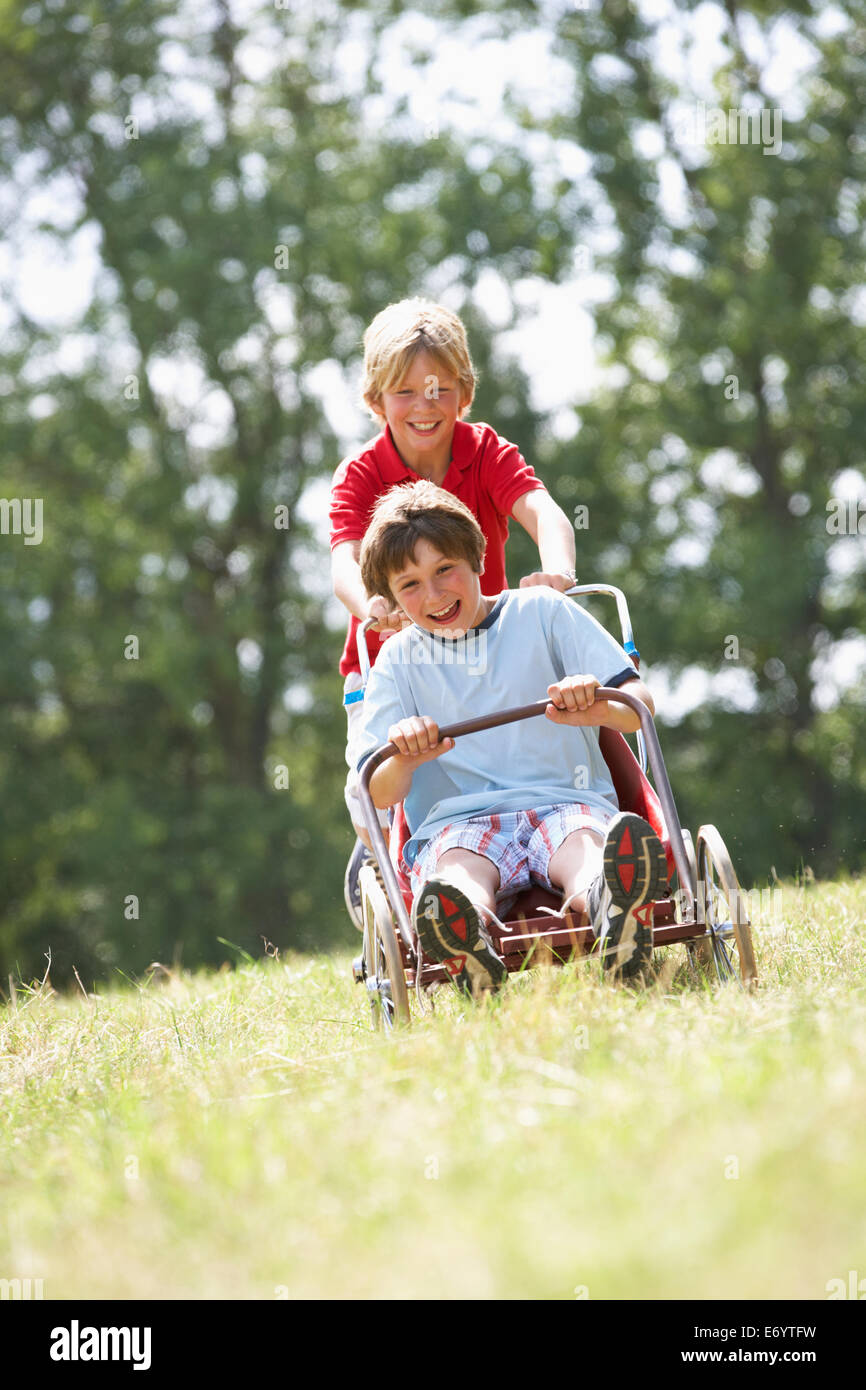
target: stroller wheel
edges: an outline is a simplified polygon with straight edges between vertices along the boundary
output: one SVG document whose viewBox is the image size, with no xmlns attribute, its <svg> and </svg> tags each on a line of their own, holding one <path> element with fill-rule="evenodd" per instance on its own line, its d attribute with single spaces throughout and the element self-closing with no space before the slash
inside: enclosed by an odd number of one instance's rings
<svg viewBox="0 0 866 1390">
<path fill-rule="evenodd" d="M 702 907 L 708 936 L 696 941 L 696 958 L 722 985 L 735 980 L 747 990 L 757 987 L 757 972 L 754 955 L 751 930 L 745 900 L 724 841 L 714 825 L 705 825 L 699 829 L 696 848 L 697 858 L 699 911 Z"/>
<path fill-rule="evenodd" d="M 369 997 L 373 1027 L 388 1032 L 410 1023 L 410 1012 L 404 965 L 388 902 L 377 880 L 373 867 L 371 863 L 362 869 L 360 879 L 363 908 L 364 952 L 364 981 Z"/>
</svg>

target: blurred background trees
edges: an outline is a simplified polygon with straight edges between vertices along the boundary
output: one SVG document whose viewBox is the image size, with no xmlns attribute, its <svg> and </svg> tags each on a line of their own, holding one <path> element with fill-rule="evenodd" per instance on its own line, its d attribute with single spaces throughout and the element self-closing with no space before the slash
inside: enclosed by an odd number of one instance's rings
<svg viewBox="0 0 866 1390">
<path fill-rule="evenodd" d="M 716 24 L 719 59 L 707 83 L 675 78 L 659 57 L 659 8 L 613 0 L 603 6 L 438 4 L 418 16 L 394 4 L 182 5 L 0 1 L 0 211 L 6 248 L 0 346 L 0 494 L 44 499 L 44 540 L 0 535 L 0 793 L 2 797 L 0 970 L 31 977 L 53 952 L 52 979 L 141 972 L 153 959 L 215 964 L 240 950 L 353 941 L 342 907 L 342 871 L 351 840 L 342 798 L 344 718 L 336 669 L 343 631 L 329 588 L 325 522 L 328 480 L 339 459 L 376 431 L 339 404 L 357 378 L 363 327 L 384 304 L 415 292 L 442 298 L 464 316 L 482 379 L 472 414 L 517 443 L 568 512 L 588 508 L 577 535 L 579 576 L 621 584 L 628 594 L 648 682 L 659 692 L 663 742 L 684 824 L 717 821 L 747 884 L 809 868 L 823 876 L 864 867 L 863 533 L 828 530 L 832 498 L 866 502 L 864 475 L 864 5 L 789 5 L 783 24 L 813 58 L 795 101 L 779 102 L 762 54 L 779 30 L 773 5 L 701 5 L 701 22 Z M 479 103 L 493 78 L 485 59 L 508 41 L 555 62 L 561 96 L 552 107 L 508 88 L 480 135 L 443 102 L 415 100 L 441 45 L 477 57 Z M 544 408 L 516 347 L 543 290 L 570 284 L 589 306 L 596 332 L 593 380 L 575 349 L 574 394 L 556 410 Z M 782 147 L 707 142 L 698 124 L 710 108 L 780 108 Z M 30 309 L 19 265 L 51 282 L 85 247 L 97 272 L 53 317 Z M 519 529 L 508 547 L 512 583 L 534 562 Z M 548 346 L 557 363 L 573 348 L 568 335 Z M 669 6 L 687 28 L 698 6 Z"/>
</svg>

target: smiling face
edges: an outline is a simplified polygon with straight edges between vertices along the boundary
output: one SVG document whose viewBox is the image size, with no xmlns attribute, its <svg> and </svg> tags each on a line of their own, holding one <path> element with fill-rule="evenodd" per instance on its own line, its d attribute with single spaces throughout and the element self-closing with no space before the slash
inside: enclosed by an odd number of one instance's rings
<svg viewBox="0 0 866 1390">
<path fill-rule="evenodd" d="M 452 559 L 445 556 L 430 542 L 419 538 L 413 554 L 389 580 L 391 591 L 400 607 L 412 621 L 427 631 L 451 638 L 461 637 L 467 629 L 477 626 L 488 615 L 496 600 L 481 595 L 480 578 L 466 559 Z"/>
<path fill-rule="evenodd" d="M 449 466 L 454 428 L 462 410 L 469 404 L 469 398 L 460 394 L 457 379 L 425 349 L 416 354 L 402 380 L 393 389 L 383 393 L 380 402 L 371 404 L 371 409 L 388 423 L 397 449 L 406 466 L 423 477 L 441 482 Z"/>
</svg>

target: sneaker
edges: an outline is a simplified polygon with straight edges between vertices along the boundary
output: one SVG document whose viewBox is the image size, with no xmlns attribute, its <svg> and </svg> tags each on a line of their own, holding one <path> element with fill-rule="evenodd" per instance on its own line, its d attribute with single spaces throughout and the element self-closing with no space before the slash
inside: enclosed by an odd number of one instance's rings
<svg viewBox="0 0 866 1390">
<path fill-rule="evenodd" d="M 496 991 L 507 974 L 505 965 L 495 950 L 478 911 L 462 891 L 443 879 L 431 878 L 423 887 L 416 898 L 413 910 L 414 924 L 422 950 L 429 958 L 442 964 L 459 989 L 466 994 L 476 996 L 486 991 Z"/>
<path fill-rule="evenodd" d="M 349 916 L 358 930 L 363 931 L 363 921 L 359 877 L 361 869 L 365 863 L 372 862 L 372 855 L 360 838 L 356 838 L 356 842 L 346 868 L 344 879 L 344 899 Z"/>
<path fill-rule="evenodd" d="M 608 827 L 603 854 L 603 870 L 593 882 L 588 892 L 587 909 L 600 949 L 603 968 L 623 979 L 633 979 L 641 975 L 649 963 L 652 953 L 653 902 L 667 878 L 666 858 L 659 838 L 647 821 L 632 813 L 624 812 L 617 815 Z"/>
<path fill-rule="evenodd" d="M 347 865 L 344 877 L 344 898 L 348 913 L 357 929 L 363 932 L 363 918 L 360 885 L 360 872 L 365 864 L 371 864 L 377 881 L 388 901 L 388 895 L 381 869 L 378 862 L 362 841 L 358 838 Z"/>
</svg>

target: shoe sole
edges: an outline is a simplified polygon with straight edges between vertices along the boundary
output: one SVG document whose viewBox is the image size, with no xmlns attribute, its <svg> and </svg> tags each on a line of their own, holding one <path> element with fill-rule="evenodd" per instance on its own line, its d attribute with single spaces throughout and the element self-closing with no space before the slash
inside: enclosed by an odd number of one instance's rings
<svg viewBox="0 0 866 1390">
<path fill-rule="evenodd" d="M 619 813 L 608 829 L 603 855 L 604 878 L 613 903 L 623 912 L 613 920 L 602 942 L 602 963 L 606 970 L 615 971 L 623 979 L 632 978 L 642 973 L 652 956 L 652 940 L 653 903 L 667 879 L 667 866 L 665 853 L 657 834 L 644 819 L 632 813 Z"/>
<path fill-rule="evenodd" d="M 444 966 L 452 980 L 463 992 L 475 996 L 487 990 L 495 990 L 507 974 L 506 967 L 482 936 L 480 918 L 474 906 L 462 891 L 446 881 L 433 878 L 424 885 L 416 901 L 413 918 L 420 945 L 425 955 Z"/>
</svg>

